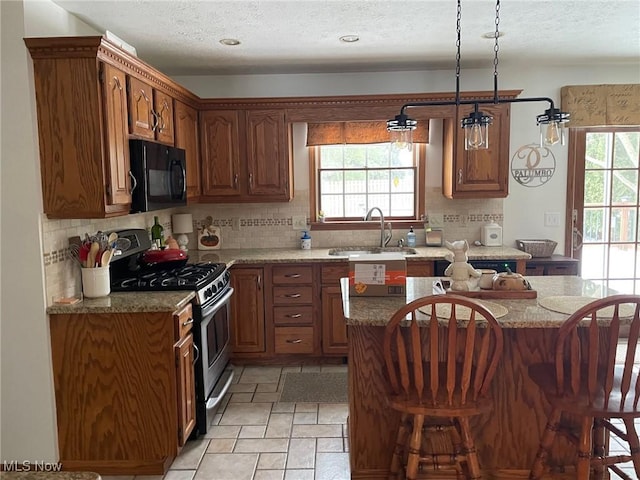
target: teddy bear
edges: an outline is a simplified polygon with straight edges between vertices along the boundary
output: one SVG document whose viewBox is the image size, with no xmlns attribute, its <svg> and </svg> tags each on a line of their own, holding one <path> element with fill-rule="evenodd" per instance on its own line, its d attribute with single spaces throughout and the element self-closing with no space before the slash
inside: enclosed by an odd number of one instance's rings
<svg viewBox="0 0 640 480">
<path fill-rule="evenodd" d="M 452 242 L 445 241 L 445 246 L 452 253 L 446 253 L 445 258 L 452 263 L 445 269 L 444 275 L 451 277 L 451 290 L 456 291 L 468 291 L 479 290 L 477 279 L 483 274 L 471 266 L 468 262 L 467 252 L 469 248 L 467 240 L 460 240 Z"/>
</svg>

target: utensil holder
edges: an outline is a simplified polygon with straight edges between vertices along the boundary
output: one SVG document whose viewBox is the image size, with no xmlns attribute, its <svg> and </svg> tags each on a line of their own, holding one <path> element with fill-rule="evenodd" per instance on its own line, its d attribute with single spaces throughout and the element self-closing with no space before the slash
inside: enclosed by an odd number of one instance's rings
<svg viewBox="0 0 640 480">
<path fill-rule="evenodd" d="M 88 298 L 97 298 L 109 295 L 110 291 L 110 273 L 109 266 L 104 267 L 86 268 L 81 268 L 83 295 Z"/>
</svg>

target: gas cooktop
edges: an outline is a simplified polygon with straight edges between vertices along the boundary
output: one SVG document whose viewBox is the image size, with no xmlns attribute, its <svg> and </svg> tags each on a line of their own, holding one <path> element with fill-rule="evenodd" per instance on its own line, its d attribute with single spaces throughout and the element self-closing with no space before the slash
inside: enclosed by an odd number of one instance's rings
<svg viewBox="0 0 640 480">
<path fill-rule="evenodd" d="M 155 267 L 151 269 L 141 269 L 137 272 L 128 274 L 122 277 L 112 277 L 111 285 L 112 291 L 137 291 L 170 290 L 197 290 L 211 283 L 215 282 L 218 277 L 225 272 L 227 266 L 223 263 L 208 263 L 206 264 L 188 264 L 184 266 L 171 268 L 165 270 Z"/>
</svg>

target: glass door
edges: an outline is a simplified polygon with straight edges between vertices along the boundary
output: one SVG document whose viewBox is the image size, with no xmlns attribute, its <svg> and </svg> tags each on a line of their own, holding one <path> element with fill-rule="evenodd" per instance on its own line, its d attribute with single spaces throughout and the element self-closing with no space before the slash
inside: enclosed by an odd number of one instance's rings
<svg viewBox="0 0 640 480">
<path fill-rule="evenodd" d="M 570 243 L 573 257 L 581 259 L 581 277 L 596 280 L 622 293 L 640 293 L 640 253 L 638 246 L 639 191 L 638 187 L 640 139 L 640 128 L 619 128 L 607 127 L 583 129 L 573 132 L 571 154 L 574 176 L 570 176 L 569 188 L 573 187 L 573 204 Z"/>
</svg>

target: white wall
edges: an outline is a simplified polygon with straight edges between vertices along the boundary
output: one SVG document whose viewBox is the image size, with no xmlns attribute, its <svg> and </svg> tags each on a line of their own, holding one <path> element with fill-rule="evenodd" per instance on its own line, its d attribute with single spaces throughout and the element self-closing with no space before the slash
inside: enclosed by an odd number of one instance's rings
<svg viewBox="0 0 640 480">
<path fill-rule="evenodd" d="M 1 441 L 0 461 L 57 461 L 58 457 L 48 321 L 45 313 L 43 251 L 40 216 L 42 209 L 32 67 L 29 55 L 22 39 L 26 36 L 75 35 L 97 34 L 50 1 L 1 1 L 1 116 L 1 187 L 0 198 L 1 218 L 0 229 L 1 287 L 0 331 L 1 343 L 1 395 L 0 399 Z"/>
<path fill-rule="evenodd" d="M 394 72 L 329 74 L 210 76 L 175 76 L 177 81 L 202 97 L 244 97 L 345 95 L 455 91 L 454 71 L 408 71 Z M 564 226 L 566 198 L 567 160 L 567 146 L 553 146 L 552 150 L 556 159 L 556 173 L 546 184 L 535 188 L 524 187 L 510 177 L 510 193 L 504 204 L 503 238 L 506 245 L 513 246 L 516 238 L 549 238 L 559 242 L 555 253 L 564 253 L 564 227 L 544 227 L 544 212 L 559 212 Z M 640 83 L 640 62 L 634 65 L 591 65 L 542 68 L 519 65 L 499 65 L 499 90 L 522 89 L 521 97 L 549 97 L 560 107 L 560 88 L 565 85 L 616 83 Z M 519 147 L 537 141 L 539 132 L 534 119 L 549 106 L 546 102 L 512 104 L 511 112 L 511 129 L 510 158 Z M 463 70 L 461 74 L 461 90 L 491 90 L 493 86 L 493 70 Z M 426 172 L 430 183 L 441 175 L 432 169 Z"/>
</svg>

